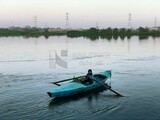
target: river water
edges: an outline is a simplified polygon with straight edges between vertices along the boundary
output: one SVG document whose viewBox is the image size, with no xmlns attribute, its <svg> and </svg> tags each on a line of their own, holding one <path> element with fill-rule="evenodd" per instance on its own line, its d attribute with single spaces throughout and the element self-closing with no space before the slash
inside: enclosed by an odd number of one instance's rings
<svg viewBox="0 0 160 120">
<path fill-rule="evenodd" d="M 87 119 L 98 120 L 155 120 L 159 120 L 160 118 L 160 74 L 160 38 L 154 38 L 150 37 L 146 39 L 140 39 L 136 36 L 129 39 L 125 38 L 123 40 L 119 38 L 117 40 L 113 39 L 109 40 L 105 39 L 92 40 L 84 38 L 68 38 L 64 36 L 60 37 L 52 37 L 46 38 L 42 37 L 36 38 L 12 37 L 1 37 L 0 40 L 0 120 L 44 120 L 83 120 Z M 119 97 L 107 90 L 68 99 L 51 99 L 46 93 L 56 86 L 50 83 L 51 82 L 85 74 L 90 67 L 94 73 L 98 73 L 110 69 L 112 70 L 112 76 L 111 80 L 108 80 L 114 90 L 124 95 L 124 97 Z M 61 62 L 56 61 L 57 55 Z"/>
</svg>

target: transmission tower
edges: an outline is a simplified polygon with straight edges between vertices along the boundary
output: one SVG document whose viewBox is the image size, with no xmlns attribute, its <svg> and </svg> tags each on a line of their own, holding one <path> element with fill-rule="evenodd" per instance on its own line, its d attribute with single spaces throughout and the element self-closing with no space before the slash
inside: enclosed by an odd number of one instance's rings
<svg viewBox="0 0 160 120">
<path fill-rule="evenodd" d="M 128 28 L 132 28 L 132 17 L 131 13 L 129 13 L 128 18 Z"/>
<path fill-rule="evenodd" d="M 156 28 L 157 26 L 157 17 L 155 17 L 155 24 L 154 22 Z"/>
<path fill-rule="evenodd" d="M 99 29 L 98 22 L 96 22 L 96 29 Z"/>
<path fill-rule="evenodd" d="M 44 28 L 47 28 L 48 26 L 47 22 L 46 24 L 45 22 Z"/>
<path fill-rule="evenodd" d="M 66 16 L 66 30 L 69 30 L 70 29 L 69 18 L 69 13 L 67 11 Z"/>
<path fill-rule="evenodd" d="M 38 17 L 37 16 L 33 16 L 33 21 L 35 25 L 35 27 L 39 26 L 37 25 L 38 21 Z"/>
</svg>

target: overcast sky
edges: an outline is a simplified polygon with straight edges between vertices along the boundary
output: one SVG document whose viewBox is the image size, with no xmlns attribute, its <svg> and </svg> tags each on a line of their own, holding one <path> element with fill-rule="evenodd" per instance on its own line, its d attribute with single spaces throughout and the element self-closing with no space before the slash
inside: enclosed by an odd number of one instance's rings
<svg viewBox="0 0 160 120">
<path fill-rule="evenodd" d="M 38 26 L 41 27 L 47 26 L 50 27 L 65 27 L 65 15 L 67 11 L 69 14 L 69 22 L 71 27 L 76 28 L 87 28 L 92 26 L 92 27 L 96 26 L 96 22 L 97 23 L 99 27 L 103 28 L 110 27 L 127 27 L 128 23 L 128 14 L 131 13 L 132 15 L 132 26 L 135 27 L 144 26 L 142 27 L 149 26 L 154 26 L 155 17 L 157 17 L 157 25 L 160 25 L 160 0 L 0 0 L 0 27 L 17 26 L 24 26 L 28 25 L 32 26 L 34 25 L 33 18 L 36 15 L 38 18 Z"/>
</svg>

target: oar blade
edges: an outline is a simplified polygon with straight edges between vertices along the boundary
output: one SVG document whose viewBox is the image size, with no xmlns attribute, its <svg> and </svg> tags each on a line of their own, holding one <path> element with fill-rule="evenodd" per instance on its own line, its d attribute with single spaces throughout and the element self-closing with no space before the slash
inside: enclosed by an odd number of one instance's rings
<svg viewBox="0 0 160 120">
<path fill-rule="evenodd" d="M 92 80 L 93 80 L 98 83 L 102 85 L 104 87 L 108 89 L 117 95 L 121 97 L 124 97 L 122 95 L 115 91 L 111 89 L 111 87 L 104 83 L 102 83 L 98 81 L 97 80 L 92 78 Z"/>
</svg>

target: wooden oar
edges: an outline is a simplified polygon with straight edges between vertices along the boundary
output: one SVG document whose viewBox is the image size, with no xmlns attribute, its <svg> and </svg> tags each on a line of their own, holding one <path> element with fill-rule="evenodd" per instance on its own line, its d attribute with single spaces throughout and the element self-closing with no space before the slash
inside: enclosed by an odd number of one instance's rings
<svg viewBox="0 0 160 120">
<path fill-rule="evenodd" d="M 57 83 L 59 83 L 68 81 L 80 78 L 85 77 L 83 76 L 78 76 L 80 77 L 75 77 L 68 79 L 66 79 L 54 82 L 50 82 L 53 84 L 60 86 L 61 85 Z"/>
<path fill-rule="evenodd" d="M 100 84 L 104 87 L 108 89 L 117 95 L 122 97 L 124 96 L 120 94 L 110 88 L 110 86 L 106 85 L 108 84 L 102 83 L 92 78 L 91 79 Z"/>
</svg>

